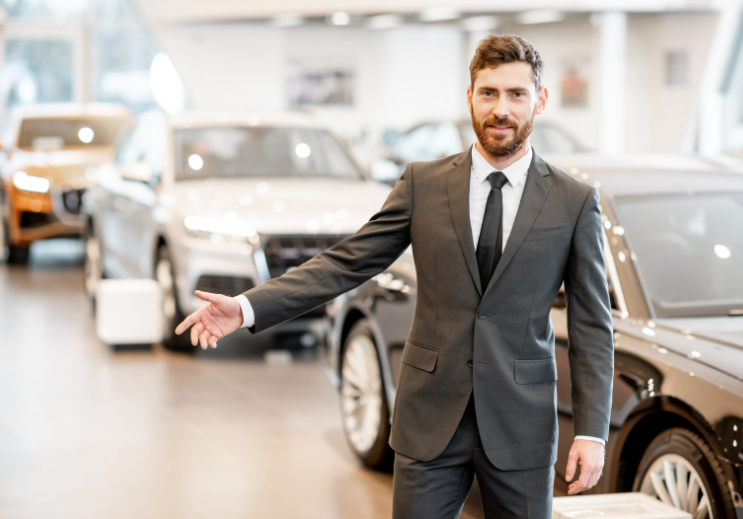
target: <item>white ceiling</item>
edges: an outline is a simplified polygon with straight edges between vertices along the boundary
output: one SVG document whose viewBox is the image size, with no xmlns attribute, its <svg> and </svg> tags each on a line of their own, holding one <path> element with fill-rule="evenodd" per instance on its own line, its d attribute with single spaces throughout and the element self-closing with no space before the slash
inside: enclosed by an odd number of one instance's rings
<svg viewBox="0 0 743 519">
<path fill-rule="evenodd" d="M 177 23 L 244 20 L 265 18 L 284 13 L 295 13 L 307 16 L 323 16 L 336 11 L 364 14 L 397 13 L 414 13 L 430 7 L 448 6 L 457 8 L 461 13 L 504 13 L 540 9 L 557 9 L 573 12 L 590 12 L 612 10 L 636 12 L 686 11 L 691 10 L 718 10 L 726 0 L 518 0 L 451 0 L 447 3 L 433 0 L 273 0 L 269 2 L 261 0 L 136 0 L 145 16 L 153 23 Z"/>
</svg>

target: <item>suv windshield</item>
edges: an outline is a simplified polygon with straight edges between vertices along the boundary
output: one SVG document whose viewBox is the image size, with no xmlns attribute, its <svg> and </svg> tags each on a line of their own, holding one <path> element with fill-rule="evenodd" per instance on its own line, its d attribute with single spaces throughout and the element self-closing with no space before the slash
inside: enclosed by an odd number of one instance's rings
<svg viewBox="0 0 743 519">
<path fill-rule="evenodd" d="M 628 243 L 636 255 L 636 263 L 658 317 L 706 316 L 736 314 L 743 308 L 743 236 L 739 226 L 743 219 L 743 193 L 703 194 L 625 199 L 617 199 L 622 222 L 625 226 Z"/>
<path fill-rule="evenodd" d="M 19 134 L 18 147 L 37 150 L 52 150 L 70 147 L 101 146 L 111 146 L 125 123 L 126 119 L 112 118 L 30 118 L 22 121 Z"/>
<path fill-rule="evenodd" d="M 246 127 L 209 127 L 205 128 L 175 130 L 175 170 L 177 179 L 256 177 L 272 176 L 295 177 L 318 177 L 352 179 L 362 179 L 361 174 L 353 162 L 333 136 L 324 130 L 297 128 Z"/>
</svg>

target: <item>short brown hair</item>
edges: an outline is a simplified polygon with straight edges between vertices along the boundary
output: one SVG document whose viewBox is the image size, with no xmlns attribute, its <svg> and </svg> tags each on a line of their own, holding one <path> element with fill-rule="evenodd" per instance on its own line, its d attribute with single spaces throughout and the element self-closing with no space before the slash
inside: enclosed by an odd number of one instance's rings
<svg viewBox="0 0 743 519">
<path fill-rule="evenodd" d="M 481 41 L 476 50 L 470 65 L 471 84 L 474 88 L 476 73 L 485 68 L 494 68 L 502 64 L 516 62 L 523 62 L 529 64 L 532 68 L 536 93 L 540 90 L 542 83 L 543 63 L 539 54 L 532 44 L 517 35 L 491 35 Z"/>
</svg>

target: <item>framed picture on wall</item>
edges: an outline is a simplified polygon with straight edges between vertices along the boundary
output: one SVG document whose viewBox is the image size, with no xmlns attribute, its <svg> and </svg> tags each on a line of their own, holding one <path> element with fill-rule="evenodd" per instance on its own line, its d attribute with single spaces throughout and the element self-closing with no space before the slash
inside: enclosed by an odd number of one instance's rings
<svg viewBox="0 0 743 519">
<path fill-rule="evenodd" d="M 289 105 L 294 107 L 303 106 L 330 106 L 334 105 L 351 106 L 354 102 L 354 72 L 352 67 L 340 65 L 316 65 L 297 63 L 290 63 L 287 69 L 287 92 Z"/>
<path fill-rule="evenodd" d="M 577 60 L 564 63 L 561 81 L 561 104 L 563 108 L 586 108 L 588 105 L 588 94 L 589 84 L 586 71 L 588 70 L 588 60 Z"/>
</svg>

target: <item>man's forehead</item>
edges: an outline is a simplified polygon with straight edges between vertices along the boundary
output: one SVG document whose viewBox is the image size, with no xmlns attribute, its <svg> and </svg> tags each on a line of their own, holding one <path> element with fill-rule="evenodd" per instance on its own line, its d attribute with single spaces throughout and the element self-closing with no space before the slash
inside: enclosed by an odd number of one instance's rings
<svg viewBox="0 0 743 519">
<path fill-rule="evenodd" d="M 528 63 L 522 62 L 512 62 L 485 68 L 478 71 L 475 77 L 475 86 L 479 87 L 484 86 L 489 86 L 495 88 L 509 88 L 534 86 L 534 76 L 532 68 Z"/>
</svg>

